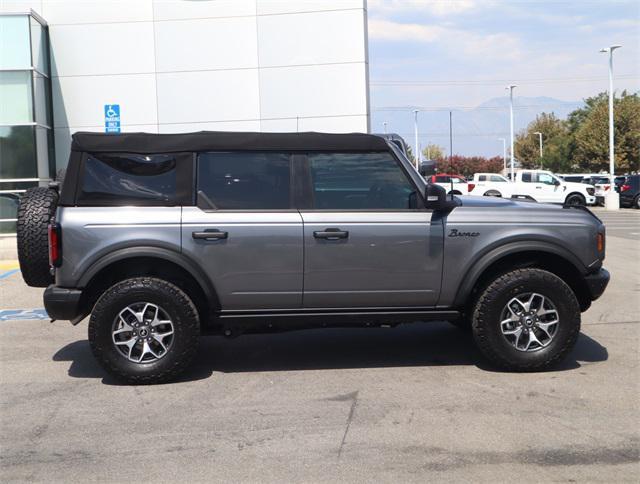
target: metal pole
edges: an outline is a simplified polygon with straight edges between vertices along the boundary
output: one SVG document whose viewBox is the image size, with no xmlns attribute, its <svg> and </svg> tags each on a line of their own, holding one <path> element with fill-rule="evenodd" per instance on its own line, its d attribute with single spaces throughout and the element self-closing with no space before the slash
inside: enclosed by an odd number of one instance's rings
<svg viewBox="0 0 640 484">
<path fill-rule="evenodd" d="M 609 48 L 609 137 L 610 165 L 611 187 L 612 191 L 614 187 L 615 169 L 614 164 L 615 156 L 614 133 L 614 102 L 613 79 L 613 48 Z"/>
<path fill-rule="evenodd" d="M 504 138 L 497 138 L 502 141 L 503 145 L 503 170 L 506 174 L 507 165 L 506 160 L 506 139 Z"/>
<path fill-rule="evenodd" d="M 383 122 L 384 132 L 384 134 L 387 134 L 387 122 L 385 122 L 387 121 Z"/>
<path fill-rule="evenodd" d="M 609 140 L 609 162 L 610 188 L 605 197 L 605 208 L 608 210 L 619 210 L 619 196 L 615 189 L 615 159 L 614 128 L 614 101 L 613 78 L 613 51 L 616 49 L 621 47 L 621 45 L 613 45 L 609 47 L 601 50 L 600 52 L 609 53 Z"/>
<path fill-rule="evenodd" d="M 509 89 L 510 95 L 510 171 L 511 181 L 515 181 L 514 166 L 514 124 L 513 101 L 513 89 L 518 86 L 514 85 L 510 85 L 506 87 Z"/>
<path fill-rule="evenodd" d="M 419 159 L 418 132 L 418 110 L 414 110 L 414 120 L 415 150 L 415 154 L 414 154 L 416 166 L 419 167 Z"/>
<path fill-rule="evenodd" d="M 449 111 L 449 128 L 450 134 L 449 132 L 450 142 L 450 168 L 451 170 L 451 165 L 453 153 L 452 144 L 452 111 Z"/>
</svg>

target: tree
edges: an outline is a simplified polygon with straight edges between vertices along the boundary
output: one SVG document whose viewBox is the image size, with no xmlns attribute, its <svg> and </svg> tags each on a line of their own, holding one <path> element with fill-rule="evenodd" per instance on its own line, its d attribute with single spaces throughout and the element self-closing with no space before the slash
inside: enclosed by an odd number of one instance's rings
<svg viewBox="0 0 640 484">
<path fill-rule="evenodd" d="M 606 92 L 585 100 L 585 107 L 571 113 L 568 121 L 572 136 L 571 151 L 572 161 L 586 171 L 597 172 L 609 172 L 609 150 L 608 99 Z M 624 90 L 619 98 L 614 99 L 615 168 L 617 173 L 637 172 L 640 168 L 640 97 L 637 93 L 629 95 Z"/>
<path fill-rule="evenodd" d="M 488 173 L 499 173 L 503 167 L 503 161 L 502 157 L 498 156 L 488 159 L 484 157 L 476 156 L 467 157 L 465 156 L 455 155 L 452 157 L 443 157 L 436 160 L 436 169 L 438 173 L 445 173 L 462 175 L 468 178 L 475 173 L 483 172 Z"/>
<path fill-rule="evenodd" d="M 554 113 L 547 113 L 543 112 L 522 131 L 516 135 L 515 150 L 516 157 L 521 163 L 523 168 L 541 168 L 559 172 L 571 170 L 570 149 L 570 133 L 567 122 L 556 117 Z M 540 158 L 539 139 L 537 132 L 542 133 L 543 145 L 543 156 Z"/>
<path fill-rule="evenodd" d="M 422 150 L 422 154 L 425 159 L 435 160 L 445 158 L 445 149 L 439 145 L 433 144 L 429 144 Z"/>
</svg>

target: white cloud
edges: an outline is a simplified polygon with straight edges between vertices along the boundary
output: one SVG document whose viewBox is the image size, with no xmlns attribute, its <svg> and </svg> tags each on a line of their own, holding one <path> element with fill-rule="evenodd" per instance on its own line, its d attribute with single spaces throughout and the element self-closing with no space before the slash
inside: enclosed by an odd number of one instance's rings
<svg viewBox="0 0 640 484">
<path fill-rule="evenodd" d="M 368 0 L 368 9 L 377 13 L 389 13 L 400 14 L 408 12 L 422 12 L 437 16 L 450 16 L 459 14 L 474 9 L 478 4 L 478 0 Z"/>
<path fill-rule="evenodd" d="M 519 39 L 510 33 L 501 33 L 481 34 L 460 29 L 435 25 L 428 25 L 396 22 L 388 20 L 376 19 L 370 19 L 368 26 L 370 39 L 374 40 L 431 43 L 439 45 L 442 50 L 446 50 L 473 57 L 483 56 L 488 57 L 498 56 L 503 59 L 517 59 L 521 57 L 522 50 Z"/>
</svg>

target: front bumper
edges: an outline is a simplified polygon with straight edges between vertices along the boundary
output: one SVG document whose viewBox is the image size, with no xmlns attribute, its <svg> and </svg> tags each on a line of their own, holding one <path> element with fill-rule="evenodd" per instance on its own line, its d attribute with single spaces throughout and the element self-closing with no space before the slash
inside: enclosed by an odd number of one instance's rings
<svg viewBox="0 0 640 484">
<path fill-rule="evenodd" d="M 64 288 L 53 285 L 49 285 L 45 291 L 43 296 L 45 309 L 52 320 L 69 320 L 75 325 L 87 315 L 82 308 L 82 291 L 78 289 Z"/>
<path fill-rule="evenodd" d="M 587 285 L 592 301 L 598 299 L 602 295 L 606 288 L 608 284 L 610 279 L 610 275 L 608 271 L 604 268 L 600 268 L 599 270 L 593 273 L 589 274 L 585 276 L 585 281 Z"/>
</svg>

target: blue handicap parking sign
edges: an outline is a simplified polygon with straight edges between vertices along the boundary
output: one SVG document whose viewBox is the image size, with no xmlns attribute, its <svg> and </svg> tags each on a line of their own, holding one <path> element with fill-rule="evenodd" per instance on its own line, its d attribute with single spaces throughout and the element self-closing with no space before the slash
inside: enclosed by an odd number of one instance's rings
<svg viewBox="0 0 640 484">
<path fill-rule="evenodd" d="M 119 104 L 108 104 L 104 105 L 105 125 L 105 132 L 110 133 L 118 133 L 121 131 L 120 126 L 120 108 Z"/>
</svg>

